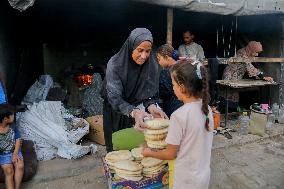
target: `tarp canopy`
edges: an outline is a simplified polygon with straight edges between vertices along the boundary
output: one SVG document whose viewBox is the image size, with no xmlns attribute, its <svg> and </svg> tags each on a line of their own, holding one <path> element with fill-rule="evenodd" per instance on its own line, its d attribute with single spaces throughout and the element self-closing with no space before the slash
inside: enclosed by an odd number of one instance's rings
<svg viewBox="0 0 284 189">
<path fill-rule="evenodd" d="M 224 15 L 230 15 L 241 16 L 250 15 L 273 14 L 284 14 L 284 0 L 211 0 L 213 1 L 207 0 L 134 0 L 137 1 L 142 2 L 159 5 L 171 8 L 175 8 L 180 9 L 185 11 L 200 12 L 217 14 Z"/>
<path fill-rule="evenodd" d="M 181 9 L 185 11 L 200 12 L 211 13 L 223 15 L 233 15 L 240 16 L 249 15 L 272 14 L 284 14 L 284 0 L 211 0 L 213 1 L 207 0 L 131 0 L 133 1 L 142 2 L 159 5 L 171 8 L 176 8 Z M 23 11 L 29 7 L 33 5 L 35 0 L 8 0 L 11 6 L 16 9 Z"/>
<path fill-rule="evenodd" d="M 8 0 L 10 4 L 13 8 L 20 10 L 18 11 L 23 11 L 32 6 L 33 5 L 35 0 Z"/>
</svg>

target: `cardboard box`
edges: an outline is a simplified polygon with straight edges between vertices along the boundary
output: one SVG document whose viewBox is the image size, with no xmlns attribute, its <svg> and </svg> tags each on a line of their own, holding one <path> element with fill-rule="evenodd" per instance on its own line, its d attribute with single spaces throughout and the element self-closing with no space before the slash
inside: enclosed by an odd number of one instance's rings
<svg viewBox="0 0 284 189">
<path fill-rule="evenodd" d="M 161 172 L 158 176 L 151 178 L 144 178 L 140 181 L 133 181 L 129 180 L 115 181 L 113 179 L 113 173 L 110 173 L 108 166 L 103 157 L 103 164 L 104 168 L 105 176 L 107 180 L 109 189 L 152 189 L 160 187 L 162 187 L 168 184 L 169 178 L 168 167 L 165 167 L 165 169 L 161 171 Z"/>
<path fill-rule="evenodd" d="M 86 120 L 90 125 L 90 130 L 88 136 L 87 134 L 87 138 L 88 138 L 93 141 L 99 144 L 104 145 L 105 145 L 104 133 L 103 126 L 103 116 L 101 115 L 98 115 L 94 116 L 86 118 Z"/>
</svg>

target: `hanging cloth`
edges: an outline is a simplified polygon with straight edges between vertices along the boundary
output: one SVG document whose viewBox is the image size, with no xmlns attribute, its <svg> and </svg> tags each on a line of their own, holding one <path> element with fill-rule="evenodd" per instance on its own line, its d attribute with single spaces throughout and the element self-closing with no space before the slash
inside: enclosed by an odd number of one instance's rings
<svg viewBox="0 0 284 189">
<path fill-rule="evenodd" d="M 16 9 L 22 12 L 23 11 L 24 11 L 28 8 L 32 6 L 33 6 L 35 0 L 8 0 L 11 6 Z"/>
</svg>

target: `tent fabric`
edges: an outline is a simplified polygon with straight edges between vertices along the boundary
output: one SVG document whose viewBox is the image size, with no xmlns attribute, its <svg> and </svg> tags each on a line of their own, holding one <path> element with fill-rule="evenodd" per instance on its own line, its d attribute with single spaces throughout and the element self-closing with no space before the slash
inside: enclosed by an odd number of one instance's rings
<svg viewBox="0 0 284 189">
<path fill-rule="evenodd" d="M 131 0 L 133 1 L 142 2 L 146 3 L 159 5 L 171 8 L 175 8 L 180 9 L 185 11 L 200 12 L 211 13 L 223 15 L 233 15 L 240 16 L 249 15 L 272 14 L 284 13 L 284 0 L 210 0 L 152 0 Z M 16 9 L 23 11 L 30 7 L 34 4 L 35 0 L 8 0 L 11 6 Z"/>
<path fill-rule="evenodd" d="M 3 85 L 2 84 L 0 80 L 0 104 L 6 103 L 6 97 Z"/>
<path fill-rule="evenodd" d="M 180 9 L 185 11 L 200 12 L 217 14 L 224 15 L 231 15 L 240 16 L 250 15 L 273 14 L 284 14 L 284 0 L 211 0 L 213 1 L 207 0 L 135 0 L 135 1 L 164 6 L 169 8 L 173 8 Z"/>
<path fill-rule="evenodd" d="M 22 12 L 22 11 L 26 11 L 25 10 L 33 5 L 35 0 L 8 0 L 10 4 L 13 8 L 17 9 Z"/>
</svg>

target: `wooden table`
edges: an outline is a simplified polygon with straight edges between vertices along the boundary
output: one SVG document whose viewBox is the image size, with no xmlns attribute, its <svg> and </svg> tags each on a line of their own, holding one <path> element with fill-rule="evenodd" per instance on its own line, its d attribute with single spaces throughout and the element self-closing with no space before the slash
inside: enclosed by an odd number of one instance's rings
<svg viewBox="0 0 284 189">
<path fill-rule="evenodd" d="M 228 107 L 228 90 L 231 89 L 251 88 L 254 87 L 261 87 L 271 85 L 277 85 L 277 83 L 273 82 L 266 81 L 262 80 L 241 79 L 242 80 L 217 80 L 217 82 L 216 83 L 220 85 L 225 87 L 225 104 L 226 102 L 225 107 L 225 128 L 227 125 Z M 269 95 L 270 97 L 270 94 Z"/>
<path fill-rule="evenodd" d="M 225 64 L 225 65 L 229 63 L 243 63 L 247 62 L 268 63 L 277 63 L 284 62 L 284 58 L 276 58 L 260 57 L 247 58 L 235 57 L 231 57 L 229 58 L 217 58 L 219 62 L 219 64 Z M 203 63 L 204 65 L 208 65 L 208 59 L 205 59 Z"/>
</svg>

